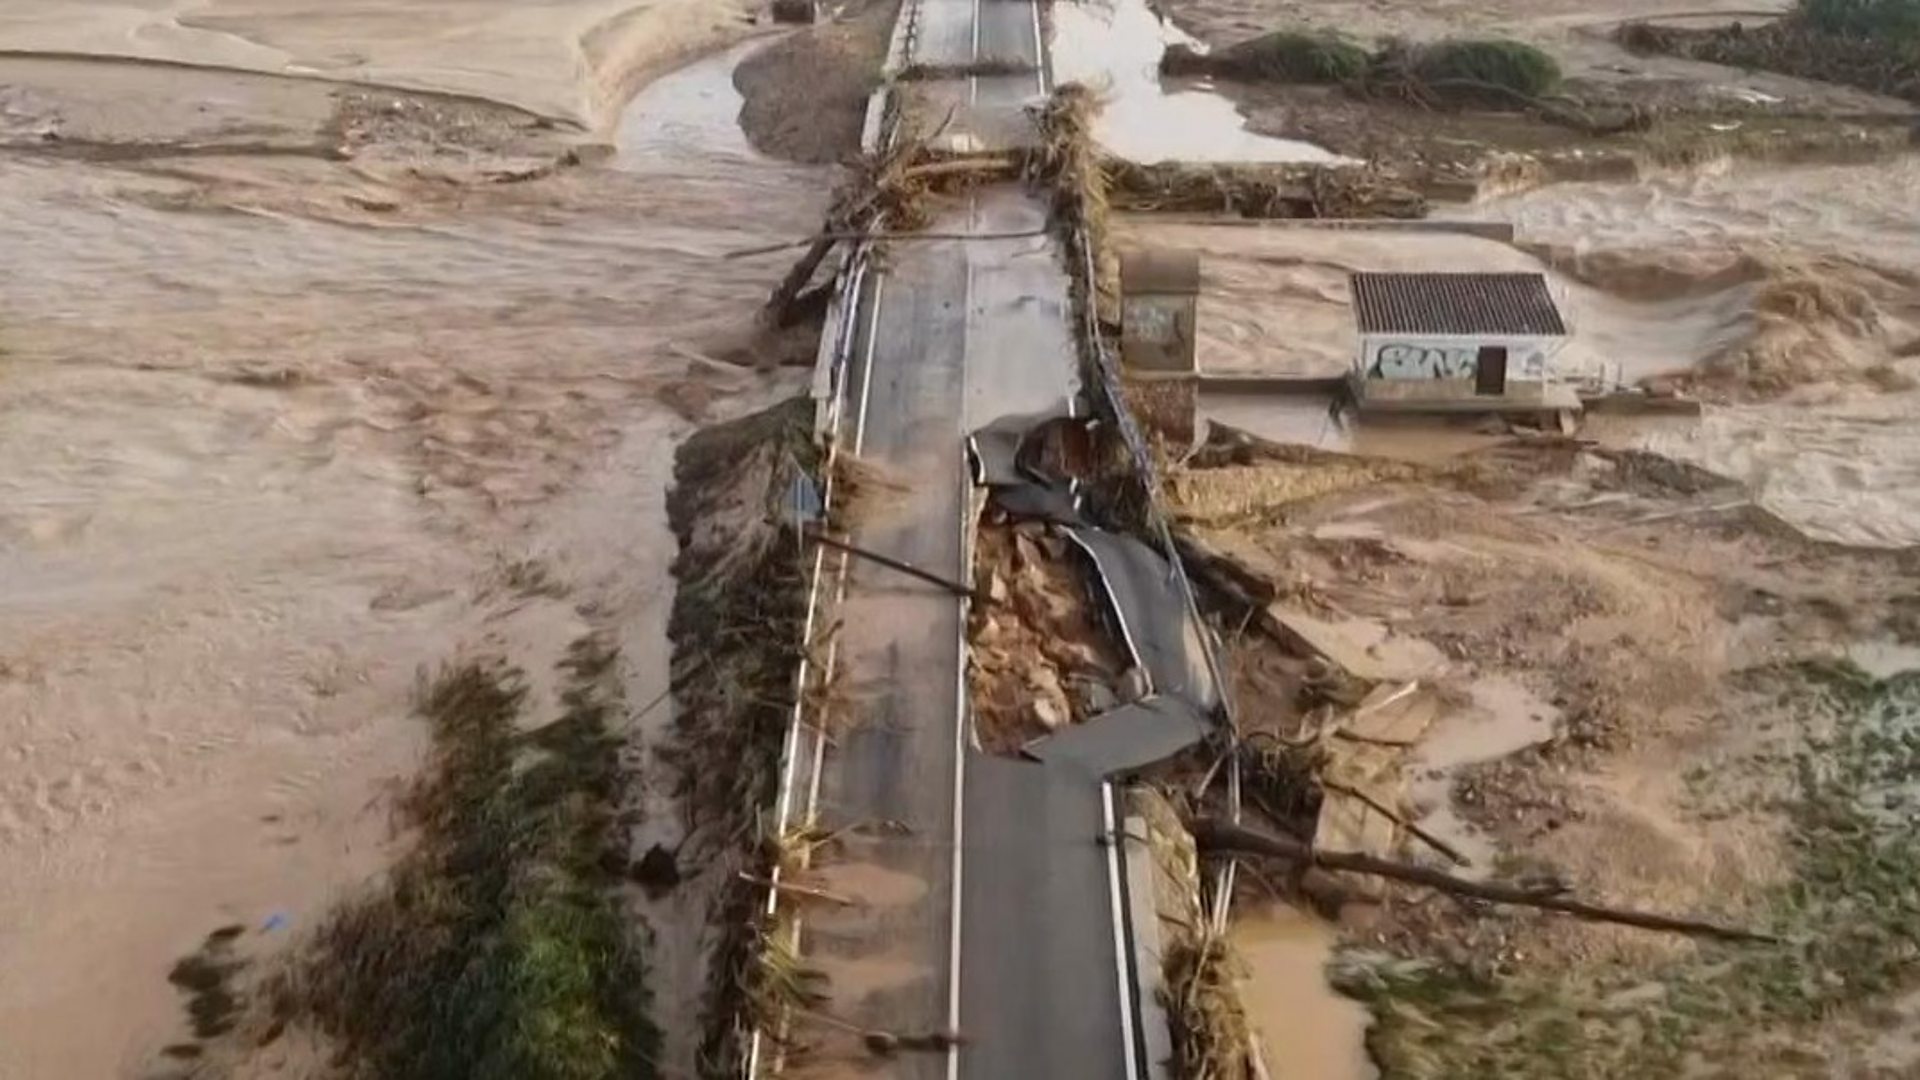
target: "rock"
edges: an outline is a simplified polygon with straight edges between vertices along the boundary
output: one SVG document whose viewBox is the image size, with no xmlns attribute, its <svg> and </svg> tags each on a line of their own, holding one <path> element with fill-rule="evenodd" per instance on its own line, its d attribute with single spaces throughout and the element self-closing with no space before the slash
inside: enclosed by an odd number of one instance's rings
<svg viewBox="0 0 1920 1080">
<path fill-rule="evenodd" d="M 675 852 L 656 842 L 641 859 L 631 865 L 628 877 L 645 888 L 649 895 L 656 897 L 676 887 L 682 881 Z"/>
<path fill-rule="evenodd" d="M 1118 688 L 1120 699 L 1124 702 L 1138 701 L 1146 696 L 1149 688 L 1148 679 L 1143 670 L 1136 666 L 1129 666 L 1121 676 Z"/>
<path fill-rule="evenodd" d="M 774 23 L 809 24 L 816 22 L 818 12 L 815 0 L 773 0 L 771 11 Z"/>
<path fill-rule="evenodd" d="M 1061 637 L 1046 643 L 1046 653 L 1064 669 L 1078 671 L 1107 672 L 1108 666 L 1102 662 L 1096 649 L 1087 642 Z"/>
<path fill-rule="evenodd" d="M 1040 724 L 1047 731 L 1054 731 L 1068 723 L 1062 707 L 1052 700 L 1045 698 L 1036 698 L 1029 704 L 1029 710 L 1034 720 Z"/>
<path fill-rule="evenodd" d="M 1096 716 L 1118 706 L 1119 701 L 1112 688 L 1099 678 L 1072 678 L 1070 682 L 1076 694 L 1083 715 Z"/>
<path fill-rule="evenodd" d="M 568 148 L 561 158 L 561 164 L 568 167 L 576 167 L 586 165 L 597 165 L 613 159 L 617 153 L 617 148 L 611 144 L 603 143 L 585 143 Z"/>
<path fill-rule="evenodd" d="M 1044 553 L 1038 541 L 1023 532 L 1016 531 L 1013 535 L 1014 545 L 1015 565 L 1023 568 L 1040 566 L 1045 560 Z"/>
</svg>

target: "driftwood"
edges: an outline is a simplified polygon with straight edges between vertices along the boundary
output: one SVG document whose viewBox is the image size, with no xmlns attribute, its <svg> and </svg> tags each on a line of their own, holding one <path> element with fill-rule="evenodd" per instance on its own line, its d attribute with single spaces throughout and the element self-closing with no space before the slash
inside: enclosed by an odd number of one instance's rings
<svg viewBox="0 0 1920 1080">
<path fill-rule="evenodd" d="M 1357 799 L 1432 848 L 1457 866 L 1471 866 L 1471 861 L 1454 847 L 1360 789 L 1328 780 L 1322 779 L 1320 785 L 1328 791 L 1344 795 Z"/>
<path fill-rule="evenodd" d="M 738 875 L 741 880 L 760 887 L 843 906 L 858 906 L 859 902 L 852 898 L 826 890 L 793 882 L 775 880 L 743 871 Z"/>
<path fill-rule="evenodd" d="M 1050 234 L 1049 227 L 1010 231 L 967 232 L 850 231 L 821 233 L 801 239 L 735 250 L 724 253 L 721 257 L 730 260 L 769 254 L 810 245 L 822 240 L 831 241 L 864 240 L 870 242 L 927 241 L 983 241 L 1039 238 Z"/>
<path fill-rule="evenodd" d="M 1729 941 L 1776 942 L 1777 937 L 1715 923 L 1592 904 L 1556 895 L 1486 882 L 1471 881 L 1426 868 L 1361 853 L 1323 852 L 1292 838 L 1249 829 L 1211 816 L 1194 822 L 1193 832 L 1197 845 L 1205 850 L 1228 851 L 1281 858 L 1331 870 L 1354 872 L 1397 880 L 1483 901 L 1552 910 L 1592 920 Z"/>
<path fill-rule="evenodd" d="M 801 320 L 795 303 L 836 244 L 869 236 L 884 221 L 906 226 L 905 232 L 922 223 L 917 201 L 926 193 L 954 180 L 1017 176 L 1023 162 L 1015 155 L 992 155 L 931 159 L 928 145 L 951 120 L 952 112 L 931 136 L 904 142 L 877 159 L 867 159 L 857 176 L 838 194 L 820 233 L 805 241 L 779 247 L 806 245 L 806 250 L 774 289 L 761 315 L 763 323 L 784 328 Z M 761 254 L 780 249 L 776 247 L 744 253 Z"/>
<path fill-rule="evenodd" d="M 986 597 L 965 584 L 950 580 L 907 563 L 875 552 L 829 535 L 816 528 L 809 527 L 805 532 L 806 539 L 852 556 L 865 559 L 974 601 L 985 603 Z"/>
</svg>

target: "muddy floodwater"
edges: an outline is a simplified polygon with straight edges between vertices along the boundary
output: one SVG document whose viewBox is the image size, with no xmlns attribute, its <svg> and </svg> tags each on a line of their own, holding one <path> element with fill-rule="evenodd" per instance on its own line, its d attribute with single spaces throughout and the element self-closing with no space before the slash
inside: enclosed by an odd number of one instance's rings
<svg viewBox="0 0 1920 1080">
<path fill-rule="evenodd" d="M 1364 1040 L 1369 1018 L 1361 1003 L 1339 995 L 1327 985 L 1325 971 L 1337 940 L 1336 930 L 1312 916 L 1282 902 L 1238 906 L 1230 931 L 1231 942 L 1246 968 L 1239 989 L 1248 1020 L 1258 1039 L 1268 1074 L 1274 1078 L 1309 1077 L 1319 1080 L 1372 1080 L 1379 1075 L 1365 1049 Z"/>
<path fill-rule="evenodd" d="M 1625 440 L 1750 484 L 1756 503 L 1819 539 L 1878 547 L 1920 544 L 1920 441 L 1910 420 L 1920 408 L 1915 347 L 1920 338 L 1920 235 L 1911 226 L 1912 194 L 1920 184 L 1920 162 L 1908 157 L 1871 165 L 1776 168 L 1748 165 L 1633 184 L 1556 185 L 1475 205 L 1462 216 L 1514 222 L 1521 246 L 1581 271 L 1590 285 L 1637 295 L 1657 288 L 1688 303 L 1751 292 L 1763 307 L 1758 337 L 1734 367 L 1735 377 L 1758 381 L 1771 399 L 1713 406 L 1698 425 L 1650 425 Z"/>
<path fill-rule="evenodd" d="M 1460 266 L 1546 272 L 1573 329 L 1556 362 L 1562 370 L 1603 384 L 1691 378 L 1709 404 L 1701 419 L 1590 416 L 1584 434 L 1608 445 L 1652 450 L 1749 484 L 1756 504 L 1817 539 L 1874 547 L 1920 544 L 1920 442 L 1910 421 L 1920 403 L 1920 243 L 1903 223 L 1920 164 L 1905 158 L 1871 165 L 1776 168 L 1751 165 L 1628 183 L 1559 184 L 1474 204 L 1435 207 L 1436 217 L 1515 224 L 1514 242 L 1450 233 L 1343 232 L 1286 226 L 1170 223 L 1135 214 L 1115 218 L 1121 245 L 1183 247 L 1205 252 L 1197 331 L 1198 367 L 1208 374 L 1322 378 L 1346 373 L 1356 345 L 1345 277 L 1354 270 L 1442 270 Z M 1202 415 L 1279 440 L 1412 460 L 1473 450 L 1499 436 L 1481 423 L 1339 422 L 1325 397 L 1202 389 Z"/>
<path fill-rule="evenodd" d="M 1234 104 L 1199 82 L 1189 87 L 1162 85 L 1158 65 L 1168 45 L 1204 46 L 1155 13 L 1145 0 L 1118 0 L 1108 5 L 1067 4 L 1052 9 L 1051 63 L 1056 83 L 1081 82 L 1095 89 L 1103 103 L 1095 122 L 1096 137 L 1113 154 L 1138 162 L 1333 162 L 1336 156 L 1307 142 L 1252 134 Z"/>
<path fill-rule="evenodd" d="M 758 403 L 797 379 L 713 360 L 740 354 L 742 330 L 783 258 L 723 259 L 727 252 L 802 236 L 819 220 L 820 175 L 747 155 L 722 102 L 691 112 L 684 83 L 667 80 L 625 115 L 620 169 L 580 169 L 535 186 L 469 190 L 459 200 L 304 157 L 155 161 L 127 168 L 18 156 L 0 158 L 0 526 L 0 1077 L 105 1077 L 138 1072 L 184 1023 L 167 970 L 215 928 L 237 923 L 255 952 L 297 933 L 387 858 L 391 796 L 414 769 L 422 738 L 408 708 L 417 673 L 468 651 L 494 652 L 528 668 L 539 707 L 552 708 L 552 665 L 578 635 L 599 630 L 618 641 L 630 699 L 645 703 L 661 689 L 672 539 L 663 522 L 673 443 L 692 421 Z"/>
</svg>

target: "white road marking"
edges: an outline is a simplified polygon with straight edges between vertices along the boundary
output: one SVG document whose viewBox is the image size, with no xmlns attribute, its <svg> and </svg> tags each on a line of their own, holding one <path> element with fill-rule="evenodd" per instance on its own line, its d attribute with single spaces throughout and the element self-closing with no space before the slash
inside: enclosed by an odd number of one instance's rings
<svg viewBox="0 0 1920 1080">
<path fill-rule="evenodd" d="M 1116 971 L 1119 994 L 1119 1004 L 1127 1080 L 1138 1080 L 1139 1071 L 1134 1039 L 1131 978 L 1131 958 L 1128 951 L 1124 929 L 1126 916 L 1121 906 L 1120 832 L 1116 824 L 1113 808 L 1114 791 L 1111 783 L 1103 781 L 1101 785 L 1102 814 L 1106 841 L 1111 911 L 1114 935 Z"/>
</svg>

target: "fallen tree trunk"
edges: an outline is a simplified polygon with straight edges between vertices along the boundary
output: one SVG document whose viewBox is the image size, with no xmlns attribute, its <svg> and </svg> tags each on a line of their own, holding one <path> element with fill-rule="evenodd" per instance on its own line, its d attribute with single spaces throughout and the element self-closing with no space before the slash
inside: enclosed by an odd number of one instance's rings
<svg viewBox="0 0 1920 1080">
<path fill-rule="evenodd" d="M 1361 853 L 1321 852 L 1296 839 L 1245 828 L 1211 816 L 1195 821 L 1192 832 L 1201 850 L 1228 851 L 1279 858 L 1332 870 L 1360 873 L 1401 881 L 1485 901 L 1557 911 L 1587 919 L 1729 941 L 1776 942 L 1777 937 L 1720 924 L 1599 905 L 1515 887 L 1463 879 L 1439 871 Z"/>
</svg>

